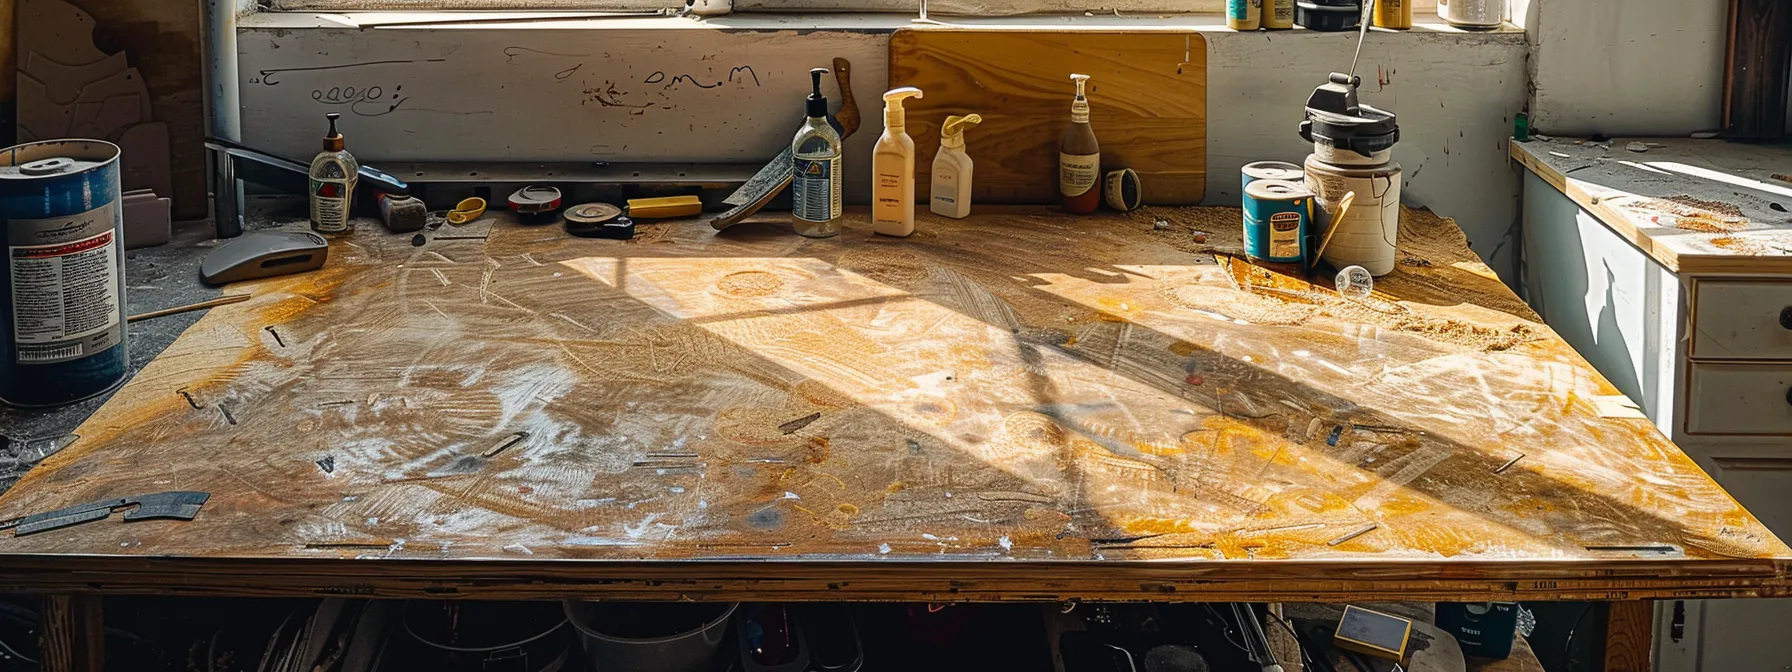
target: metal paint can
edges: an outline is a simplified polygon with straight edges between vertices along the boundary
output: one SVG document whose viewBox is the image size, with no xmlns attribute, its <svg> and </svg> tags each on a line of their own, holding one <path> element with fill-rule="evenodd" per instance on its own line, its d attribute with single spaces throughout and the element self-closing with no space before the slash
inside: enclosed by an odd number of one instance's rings
<svg viewBox="0 0 1792 672">
<path fill-rule="evenodd" d="M 1503 25 L 1507 8 L 1507 0 L 1437 0 L 1437 10 L 1439 17 L 1452 26 L 1464 28 L 1493 29 Z"/>
<path fill-rule="evenodd" d="M 1253 260 L 1280 263 L 1300 263 L 1305 261 L 1308 249 L 1314 199 L 1313 193 L 1302 184 L 1283 180 L 1256 180 L 1245 188 L 1243 223 L 1243 234 L 1246 254 Z"/>
<path fill-rule="evenodd" d="M 1294 27 L 1295 0 L 1263 0 L 1263 12 L 1261 26 L 1266 29 L 1275 30 L 1290 29 Z"/>
<path fill-rule="evenodd" d="M 1304 180 L 1304 172 L 1301 166 L 1287 162 L 1277 161 L 1259 161 L 1244 165 L 1242 169 L 1242 187 L 1247 187 L 1253 182 L 1260 179 L 1281 180 L 1299 183 Z"/>
<path fill-rule="evenodd" d="M 123 382 L 127 369 L 122 209 L 120 201 L 120 148 L 98 140 L 56 140 L 19 145 L 0 151 L 0 214 L 5 218 L 5 251 L 0 256 L 0 401 L 17 406 L 53 406 L 83 400 L 106 392 Z"/>
</svg>

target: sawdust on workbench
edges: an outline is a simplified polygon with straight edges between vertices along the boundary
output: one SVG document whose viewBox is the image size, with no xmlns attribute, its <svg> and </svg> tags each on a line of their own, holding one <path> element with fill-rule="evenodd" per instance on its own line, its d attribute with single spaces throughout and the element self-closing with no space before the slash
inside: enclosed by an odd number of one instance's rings
<svg viewBox="0 0 1792 672">
<path fill-rule="evenodd" d="M 1470 248 L 1465 236 L 1455 222 L 1427 210 L 1402 207 L 1398 250 L 1401 260 L 1392 273 L 1377 279 L 1374 294 L 1366 301 L 1347 300 L 1336 293 L 1330 273 L 1323 272 L 1310 279 L 1292 276 L 1286 266 L 1252 264 L 1244 259 L 1242 226 L 1237 209 L 1147 207 L 1127 215 L 1138 227 L 1184 252 L 1220 254 L 1236 263 L 1234 277 L 1252 298 L 1220 301 L 1216 296 L 1165 297 L 1180 305 L 1210 309 L 1240 319 L 1265 324 L 1295 324 L 1320 316 L 1375 325 L 1486 351 L 1506 350 L 1544 337 L 1540 316 L 1506 288 Z M 1474 323 L 1439 314 L 1438 308 L 1466 303 L 1478 305 L 1513 318 Z"/>
<path fill-rule="evenodd" d="M 1657 219 L 1658 223 L 1685 230 L 1709 233 L 1727 233 L 1747 228 L 1749 221 L 1740 208 L 1732 203 L 1702 199 L 1683 194 L 1658 198 L 1645 198 L 1623 204 L 1625 208 L 1642 213 L 1672 215 L 1674 219 L 1665 221 Z"/>
</svg>

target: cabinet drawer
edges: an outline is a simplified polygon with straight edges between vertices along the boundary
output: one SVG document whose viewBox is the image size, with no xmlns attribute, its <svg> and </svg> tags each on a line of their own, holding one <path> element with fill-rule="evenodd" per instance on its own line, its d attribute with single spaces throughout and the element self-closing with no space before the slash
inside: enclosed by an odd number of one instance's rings
<svg viewBox="0 0 1792 672">
<path fill-rule="evenodd" d="M 1738 359 L 1792 359 L 1792 282 L 1752 281 L 1701 281 L 1696 281 L 1693 305 L 1693 336 L 1691 340 L 1691 356 L 1697 358 Z"/>
<path fill-rule="evenodd" d="M 1687 432 L 1691 434 L 1792 434 L 1792 364 L 1717 364 L 1693 362 L 1690 366 L 1689 394 L 1686 421 Z"/>
</svg>

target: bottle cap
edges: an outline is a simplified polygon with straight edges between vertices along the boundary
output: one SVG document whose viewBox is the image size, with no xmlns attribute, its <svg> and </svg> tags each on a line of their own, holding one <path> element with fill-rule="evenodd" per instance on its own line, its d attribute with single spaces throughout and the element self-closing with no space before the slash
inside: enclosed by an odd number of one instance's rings
<svg viewBox="0 0 1792 672">
<path fill-rule="evenodd" d="M 329 128 L 324 140 L 323 144 L 325 151 L 342 151 L 345 146 L 345 139 L 338 131 L 336 127 L 336 121 L 342 116 L 338 113 L 327 113 L 326 117 L 329 123 Z"/>
<path fill-rule="evenodd" d="M 830 71 L 825 68 L 816 68 L 809 71 L 812 78 L 812 91 L 806 102 L 806 116 L 812 118 L 823 117 L 827 116 L 828 99 L 821 93 L 821 85 L 822 77 Z"/>
</svg>

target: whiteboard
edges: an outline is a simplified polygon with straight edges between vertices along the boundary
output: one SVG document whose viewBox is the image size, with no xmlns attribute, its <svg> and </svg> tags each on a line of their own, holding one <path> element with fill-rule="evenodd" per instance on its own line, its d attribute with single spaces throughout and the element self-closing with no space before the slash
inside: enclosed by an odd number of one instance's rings
<svg viewBox="0 0 1792 672">
<path fill-rule="evenodd" d="M 783 30 L 748 31 L 693 28 L 487 30 L 435 27 L 366 29 L 244 29 L 238 36 L 243 142 L 253 147 L 302 160 L 318 151 L 329 111 L 343 114 L 339 127 L 351 151 L 364 160 L 446 161 L 762 162 L 781 152 L 801 124 L 811 68 L 829 66 L 836 55 L 851 61 L 854 90 L 867 127 L 850 141 L 848 161 L 866 156 L 877 135 L 881 94 L 887 81 L 887 35 L 863 32 L 803 32 Z M 841 100 L 829 76 L 823 90 L 836 108 Z"/>
</svg>

